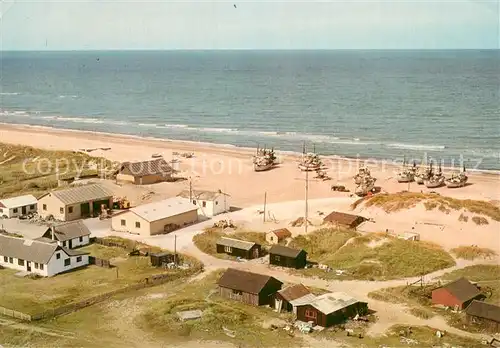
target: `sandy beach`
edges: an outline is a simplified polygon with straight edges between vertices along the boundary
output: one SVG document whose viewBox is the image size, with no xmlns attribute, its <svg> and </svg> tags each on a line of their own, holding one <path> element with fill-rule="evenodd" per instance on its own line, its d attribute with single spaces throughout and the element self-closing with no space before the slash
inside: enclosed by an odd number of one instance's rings
<svg viewBox="0 0 500 348">
<path fill-rule="evenodd" d="M 281 164 L 272 170 L 265 172 L 253 172 L 251 157 L 255 150 L 228 146 L 190 142 L 150 139 L 129 136 L 25 126 L 0 125 L 0 142 L 32 146 L 38 148 L 57 150 L 72 150 L 110 147 L 109 151 L 95 150 L 90 155 L 120 162 L 150 159 L 152 154 L 161 153 L 166 160 L 174 159 L 173 152 L 193 152 L 195 156 L 191 159 L 178 158 L 179 162 L 175 164 L 181 176 L 192 178 L 193 187 L 199 189 L 220 189 L 230 194 L 234 205 L 242 207 L 263 202 L 265 192 L 269 203 L 303 199 L 305 195 L 305 174 L 297 169 L 298 155 L 283 152 L 279 156 Z M 327 173 L 333 179 L 326 181 L 314 179 L 314 173 L 309 173 L 309 198 L 344 197 L 349 194 L 332 192 L 329 187 L 334 184 L 344 185 L 353 192 L 355 187 L 352 177 L 356 174 L 358 166 L 364 164 L 369 168 L 383 192 L 398 192 L 405 190 L 426 192 L 431 191 L 423 186 L 414 183 L 410 185 L 397 183 L 395 177 L 399 167 L 390 163 L 378 162 L 374 160 L 358 160 L 328 157 L 322 158 L 328 168 Z M 500 175 L 493 173 L 469 172 L 469 181 L 471 185 L 457 189 L 439 188 L 434 190 L 445 196 L 492 201 L 500 201 Z M 167 194 L 174 194 L 188 186 L 186 182 L 164 184 Z"/>
</svg>

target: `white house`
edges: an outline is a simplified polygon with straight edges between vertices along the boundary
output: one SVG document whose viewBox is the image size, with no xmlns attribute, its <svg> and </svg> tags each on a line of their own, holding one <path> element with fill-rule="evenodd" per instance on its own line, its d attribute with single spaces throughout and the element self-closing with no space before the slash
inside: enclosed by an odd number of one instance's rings
<svg viewBox="0 0 500 348">
<path fill-rule="evenodd" d="M 47 243 L 33 240 L 29 240 L 2 235 L 0 235 L 0 265 L 4 267 L 26 272 L 33 273 L 43 276 L 51 276 L 88 265 L 89 261 L 88 253 L 80 252 L 62 247 L 55 243 Z"/>
<path fill-rule="evenodd" d="M 38 238 L 37 241 L 48 242 L 56 242 L 59 246 L 66 247 L 70 249 L 86 245 L 90 243 L 90 231 L 81 219 L 76 221 L 74 221 L 52 226 L 48 228 L 41 238 Z"/>
<path fill-rule="evenodd" d="M 5 217 L 9 218 L 23 216 L 37 211 L 37 200 L 34 196 L 30 195 L 21 196 L 5 199 L 0 200 L 0 217 Z"/>
<path fill-rule="evenodd" d="M 220 190 L 216 191 L 196 190 L 183 190 L 178 196 L 189 200 L 198 207 L 198 213 L 200 216 L 211 217 L 226 212 L 230 211 L 230 196 Z"/>
</svg>

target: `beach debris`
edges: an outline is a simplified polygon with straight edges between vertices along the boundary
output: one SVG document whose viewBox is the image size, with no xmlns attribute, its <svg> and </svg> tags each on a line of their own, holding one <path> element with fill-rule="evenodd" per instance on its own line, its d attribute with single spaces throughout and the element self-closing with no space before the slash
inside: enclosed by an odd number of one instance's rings
<svg viewBox="0 0 500 348">
<path fill-rule="evenodd" d="M 223 219 L 225 220 L 220 220 L 214 223 L 213 226 L 215 228 L 220 228 L 224 229 L 229 228 L 235 228 L 235 225 L 234 225 L 232 220 Z"/>
<path fill-rule="evenodd" d="M 143 201 L 148 199 L 152 197 L 151 196 L 155 194 L 155 192 L 154 191 L 150 191 L 146 193 L 141 196 L 141 200 Z"/>
<path fill-rule="evenodd" d="M 342 192 L 349 192 L 349 190 L 343 185 L 332 185 L 331 187 L 331 191 Z"/>
<path fill-rule="evenodd" d="M 185 321 L 198 319 L 202 317 L 203 313 L 201 310 L 188 310 L 190 311 L 186 311 L 178 312 L 176 313 L 178 317 L 181 321 Z"/>
<path fill-rule="evenodd" d="M 236 336 L 235 331 L 231 330 L 230 330 L 227 328 L 223 326 L 222 328 L 224 332 L 228 337 L 235 338 Z"/>
<path fill-rule="evenodd" d="M 300 217 L 290 223 L 291 226 L 294 227 L 300 227 L 304 226 L 306 221 L 304 217 Z M 308 225 L 311 226 L 313 225 L 310 220 L 307 220 Z"/>
<path fill-rule="evenodd" d="M 16 156 L 11 156 L 11 157 L 1 162 L 0 161 L 0 165 L 4 164 L 16 158 Z"/>
<path fill-rule="evenodd" d="M 316 176 L 313 178 L 318 179 L 325 181 L 330 180 L 331 180 L 331 178 L 324 170 L 318 169 L 316 172 Z"/>
<path fill-rule="evenodd" d="M 150 156 L 153 158 L 159 158 L 163 157 L 163 155 L 158 153 L 155 153 Z"/>
<path fill-rule="evenodd" d="M 192 152 L 187 152 L 183 153 L 179 156 L 186 158 L 190 158 L 194 157 L 194 153 Z"/>
</svg>

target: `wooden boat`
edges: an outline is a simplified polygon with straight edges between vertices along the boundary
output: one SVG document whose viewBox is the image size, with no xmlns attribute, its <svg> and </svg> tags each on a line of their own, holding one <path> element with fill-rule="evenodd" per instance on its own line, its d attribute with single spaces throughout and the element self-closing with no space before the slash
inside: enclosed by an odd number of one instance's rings
<svg viewBox="0 0 500 348">
<path fill-rule="evenodd" d="M 420 185 L 424 184 L 425 179 L 426 180 L 429 180 L 430 178 L 433 174 L 432 165 L 432 161 L 429 166 L 429 167 L 422 171 L 419 170 L 415 175 L 415 182 Z"/>
<path fill-rule="evenodd" d="M 445 180 L 446 186 L 449 188 L 457 188 L 464 187 L 469 179 L 465 173 L 465 168 L 464 166 L 463 172 L 457 175 L 452 175 L 452 177 Z"/>
<path fill-rule="evenodd" d="M 404 159 L 403 163 L 403 167 L 399 173 L 398 172 L 396 178 L 399 183 L 406 183 L 414 181 L 416 170 L 416 164 L 414 163 L 412 168 L 408 168 L 406 164 L 406 160 Z"/>
<path fill-rule="evenodd" d="M 274 153 L 274 149 L 268 150 L 264 148 L 265 149 L 261 149 L 257 148 L 257 154 L 253 157 L 254 171 L 258 172 L 265 171 L 269 170 L 274 167 L 276 161 L 276 157 Z"/>
<path fill-rule="evenodd" d="M 370 176 L 371 177 L 366 177 L 362 180 L 364 181 L 358 185 L 355 190 L 355 194 L 361 197 L 365 196 L 369 193 L 374 191 L 375 189 L 375 185 L 376 179 Z"/>
<path fill-rule="evenodd" d="M 437 188 L 443 186 L 445 182 L 445 178 L 443 174 L 442 173 L 441 167 L 439 167 L 439 171 L 431 176 L 428 180 L 424 180 L 424 183 L 427 188 Z"/>
</svg>

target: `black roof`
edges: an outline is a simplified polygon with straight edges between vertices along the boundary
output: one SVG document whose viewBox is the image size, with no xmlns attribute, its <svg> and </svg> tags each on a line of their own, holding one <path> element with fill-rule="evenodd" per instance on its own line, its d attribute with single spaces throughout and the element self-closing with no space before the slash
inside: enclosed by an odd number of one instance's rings
<svg viewBox="0 0 500 348">
<path fill-rule="evenodd" d="M 219 286 L 231 289 L 253 294 L 259 294 L 262 289 L 267 285 L 269 281 L 273 279 L 273 280 L 282 284 L 283 283 L 271 276 L 267 275 L 260 274 L 229 268 L 224 273 L 219 280 L 218 283 Z"/>
<path fill-rule="evenodd" d="M 470 305 L 466 309 L 466 314 L 472 316 L 490 320 L 495 322 L 500 323 L 500 307 L 492 304 L 483 302 L 481 301 L 473 300 Z"/>
<path fill-rule="evenodd" d="M 482 294 L 477 287 L 471 283 L 465 278 L 462 277 L 443 286 L 443 288 L 447 289 L 455 297 L 462 302 L 466 302 L 477 297 Z"/>
<path fill-rule="evenodd" d="M 300 250 L 280 245 L 273 245 L 270 250 L 268 254 L 273 254 L 281 256 L 289 257 L 294 258 L 298 257 L 301 254 L 299 253 L 306 252 L 302 249 L 300 249 Z"/>
</svg>

